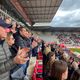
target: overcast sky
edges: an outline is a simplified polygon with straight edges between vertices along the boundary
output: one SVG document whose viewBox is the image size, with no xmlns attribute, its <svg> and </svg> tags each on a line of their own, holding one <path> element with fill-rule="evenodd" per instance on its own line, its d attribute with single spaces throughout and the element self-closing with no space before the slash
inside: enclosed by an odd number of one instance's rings
<svg viewBox="0 0 80 80">
<path fill-rule="evenodd" d="M 62 4 L 61 5 L 56 14 L 51 23 L 51 26 L 57 27 L 61 27 L 59 26 L 64 27 L 80 27 L 80 0 L 63 0 Z"/>
</svg>

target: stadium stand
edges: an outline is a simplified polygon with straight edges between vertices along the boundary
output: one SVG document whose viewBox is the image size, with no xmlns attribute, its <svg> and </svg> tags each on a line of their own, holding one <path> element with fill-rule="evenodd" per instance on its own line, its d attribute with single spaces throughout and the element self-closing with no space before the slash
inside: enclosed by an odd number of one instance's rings
<svg viewBox="0 0 80 80">
<path fill-rule="evenodd" d="M 27 9 L 25 14 L 24 12 L 25 12 L 21 6 L 24 6 L 26 0 L 5 0 L 4 3 L 4 5 L 0 5 L 0 80 L 80 80 L 80 52 L 77 52 L 73 51 L 73 49 L 69 49 L 74 47 L 74 48 L 78 47 L 79 49 L 78 51 L 80 51 L 80 36 L 80 32 L 63 32 L 65 31 L 59 32 L 60 31 L 50 32 L 45 31 L 43 32 L 39 31 L 39 32 L 34 30 L 34 32 L 30 30 L 29 26 L 25 24 L 25 19 L 31 23 L 31 26 L 35 21 L 36 23 L 36 18 L 33 19 L 33 17 L 31 16 L 34 16 L 34 17 L 39 16 L 38 18 L 37 22 L 44 22 L 49 21 L 50 21 L 53 15 L 55 14 L 51 15 L 51 18 L 46 18 L 42 21 L 40 17 L 42 16 L 38 14 L 33 14 L 29 12 L 29 15 L 34 22 L 31 22 L 28 17 L 27 14 Z M 54 1 L 55 5 L 57 4 L 57 6 L 53 6 L 49 6 L 49 0 L 48 0 L 47 1 L 48 4 L 44 6 L 40 6 L 39 8 L 38 4 L 37 6 L 40 11 L 40 8 L 43 9 L 45 6 L 50 8 L 51 9 L 50 7 L 54 7 L 55 9 L 54 12 L 55 13 L 57 10 L 62 1 L 63 0 L 50 0 L 51 2 Z M 32 2 L 37 0 L 33 0 L 30 5 L 29 0 L 27 0 L 26 4 L 28 5 L 28 11 L 32 9 L 35 11 L 31 6 Z M 9 6 L 11 2 L 11 7 L 9 7 Z M 36 28 L 35 26 L 32 28 L 30 29 Z M 41 29 L 39 25 L 38 29 Z M 39 4 L 41 0 L 40 1 L 38 0 L 38 2 Z M 8 1 L 10 3 L 5 3 Z M 13 3 L 14 9 L 12 6 Z M 15 15 L 13 17 L 12 13 L 13 14 Z M 1 3 L 2 2 L 3 0 L 0 1 Z M 11 8 L 13 9 L 11 12 Z M 49 17 L 47 13 L 46 15 Z M 46 0 L 44 0 L 45 3 Z M 44 11 L 45 10 L 41 11 L 44 12 Z M 15 11 L 16 14 L 14 14 Z M 20 14 L 21 12 L 22 16 Z M 36 7 L 35 5 L 34 8 Z M 8 10 L 5 9 L 7 8 Z M 28 4 L 29 2 L 29 6 Z M 53 3 L 51 4 L 53 5 Z M 27 8 L 26 6 L 25 8 Z M 55 7 L 57 7 L 56 9 Z M 17 12 L 19 11 L 19 13 Z M 50 13 L 48 14 L 50 15 Z M 19 10 L 18 9 L 19 7 Z"/>
</svg>

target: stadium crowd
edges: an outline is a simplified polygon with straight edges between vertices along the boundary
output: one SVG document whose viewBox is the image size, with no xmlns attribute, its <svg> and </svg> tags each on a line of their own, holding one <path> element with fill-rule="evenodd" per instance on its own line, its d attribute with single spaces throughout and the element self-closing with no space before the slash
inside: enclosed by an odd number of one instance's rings
<svg viewBox="0 0 80 80">
<path fill-rule="evenodd" d="M 36 36 L 34 35 L 24 27 L 20 25 L 19 25 L 15 22 L 12 24 L 11 25 L 12 20 L 8 17 L 6 17 L 4 21 L 1 17 L 0 20 L 0 80 L 25 80 L 22 78 L 26 78 L 24 77 L 27 76 L 27 69 L 29 65 L 29 61 L 31 57 L 37 57 L 37 54 L 40 49 L 42 42 L 42 40 Z M 18 74 L 22 75 L 18 77 L 17 74 Z M 17 79 L 16 78 L 17 75 Z"/>
<path fill-rule="evenodd" d="M 30 58 L 32 57 L 36 57 L 36 58 L 38 57 L 38 53 L 41 52 L 43 56 L 44 57 L 40 59 L 43 59 L 43 78 L 39 79 L 42 80 L 73 80 L 80 80 L 80 61 L 76 62 L 74 57 L 72 57 L 72 56 L 68 54 L 70 53 L 65 53 L 64 49 L 57 44 L 55 43 L 56 44 L 51 43 L 47 43 L 44 41 L 40 39 L 40 38 L 33 34 L 28 30 L 24 27 L 20 25 L 18 25 L 15 21 L 12 25 L 11 22 L 12 22 L 10 18 L 8 17 L 6 17 L 4 21 L 1 17 L 0 20 L 0 80 L 31 80 L 28 78 L 26 78 L 26 76 L 29 77 L 29 75 L 27 75 L 27 69 L 29 65 Z M 17 74 L 21 75 L 20 77 L 19 75 L 19 78 Z M 75 35 L 74 39 L 76 37 Z M 16 77 L 17 75 L 17 79 Z M 39 75 L 38 77 L 40 77 Z M 37 80 L 36 78 L 35 80 Z"/>
<path fill-rule="evenodd" d="M 55 33 L 55 34 L 59 40 L 59 42 L 66 44 L 72 44 L 74 46 L 80 46 L 80 33 L 78 32 L 59 32 Z"/>
<path fill-rule="evenodd" d="M 56 44 L 45 44 L 45 46 L 43 54 L 43 62 L 44 68 L 43 66 L 44 73 L 43 77 L 44 75 L 44 80 L 80 80 L 80 60 L 79 57 L 77 61 L 76 59 L 73 55 L 73 53 L 72 55 L 68 49 L 68 51 L 64 51 L 66 50 L 64 49 L 59 45 L 55 43 Z"/>
</svg>

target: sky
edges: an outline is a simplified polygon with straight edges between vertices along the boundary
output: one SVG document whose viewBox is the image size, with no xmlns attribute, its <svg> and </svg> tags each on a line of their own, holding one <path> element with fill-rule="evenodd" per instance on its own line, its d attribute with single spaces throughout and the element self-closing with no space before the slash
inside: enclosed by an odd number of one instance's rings
<svg viewBox="0 0 80 80">
<path fill-rule="evenodd" d="M 49 24 L 53 27 L 80 27 L 80 0 L 63 0 L 62 3 L 59 8 L 51 23 Z"/>
</svg>

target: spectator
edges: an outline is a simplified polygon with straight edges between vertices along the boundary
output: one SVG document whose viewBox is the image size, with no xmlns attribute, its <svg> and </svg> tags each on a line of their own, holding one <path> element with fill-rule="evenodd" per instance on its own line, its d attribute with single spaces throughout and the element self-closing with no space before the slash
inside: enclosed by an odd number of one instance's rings
<svg viewBox="0 0 80 80">
<path fill-rule="evenodd" d="M 15 40 L 13 36 L 13 33 L 11 32 L 10 31 L 7 35 L 7 36 L 6 40 L 9 46 L 9 48 L 12 54 L 12 57 L 15 57 L 17 54 L 18 48 L 13 44 L 15 44 Z"/>
<path fill-rule="evenodd" d="M 51 52 L 51 48 L 50 45 L 46 45 L 44 52 L 46 56 L 49 52 Z"/>
<path fill-rule="evenodd" d="M 37 41 L 33 40 L 32 45 L 32 55 L 33 57 L 37 56 L 38 52 L 38 46 L 36 45 L 38 45 Z"/>
<path fill-rule="evenodd" d="M 53 51 L 54 53 L 55 49 L 55 48 L 53 44 L 51 46 L 51 51 Z"/>
<path fill-rule="evenodd" d="M 74 69 L 75 70 L 79 69 L 78 68 L 78 64 L 75 60 L 72 64 L 72 66 Z"/>
<path fill-rule="evenodd" d="M 47 56 L 47 60 L 44 70 L 45 68 L 45 72 L 47 77 L 50 76 L 51 69 L 52 67 L 53 62 L 54 64 L 55 58 L 55 53 L 53 52 L 49 52 Z"/>
<path fill-rule="evenodd" d="M 7 17 L 6 16 L 5 21 L 7 24 L 11 24 L 12 21 L 10 17 Z"/>
<path fill-rule="evenodd" d="M 6 39 L 9 46 L 12 46 L 15 42 L 15 40 L 12 33 L 11 32 L 7 34 L 7 39 Z"/>
<path fill-rule="evenodd" d="M 52 66 L 51 73 L 51 79 L 49 80 L 63 80 L 67 79 L 68 75 L 68 68 L 67 63 L 61 60 L 59 61 L 55 61 Z"/>
<path fill-rule="evenodd" d="M 80 69 L 78 69 L 74 71 L 72 75 L 70 80 L 80 80 Z"/>
<path fill-rule="evenodd" d="M 50 51 L 51 53 L 51 49 L 50 45 L 45 45 L 44 52 L 43 56 L 44 54 L 43 58 L 44 56 L 44 66 L 46 64 L 47 56 Z"/>
<path fill-rule="evenodd" d="M 34 46 L 32 43 L 31 35 L 27 29 L 23 27 L 20 27 L 19 30 L 19 32 L 18 32 L 14 35 L 15 39 L 15 46 L 16 44 L 18 48 L 20 46 L 22 48 L 30 48 L 29 57 L 32 55 L 32 48 L 36 47 L 36 43 Z M 29 59 L 26 64 L 18 65 L 21 67 L 23 67 L 24 71 L 25 76 L 27 73 L 27 69 L 29 65 Z M 32 45 L 33 45 L 33 46 L 32 47 Z"/>
<path fill-rule="evenodd" d="M 19 33 L 17 33 L 14 35 L 15 39 L 15 43 L 17 46 L 18 48 L 20 45 L 21 48 L 30 47 L 31 44 L 30 44 L 28 36 L 28 32 L 24 27 L 20 27 L 19 29 Z"/>
<path fill-rule="evenodd" d="M 68 62 L 69 61 L 69 57 L 67 53 L 63 53 L 61 57 L 61 60 Z"/>
</svg>

